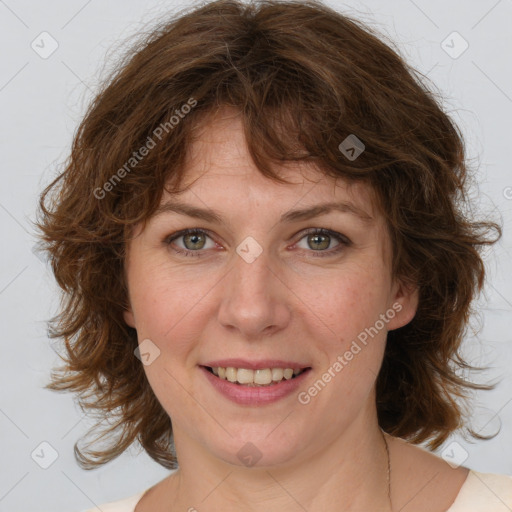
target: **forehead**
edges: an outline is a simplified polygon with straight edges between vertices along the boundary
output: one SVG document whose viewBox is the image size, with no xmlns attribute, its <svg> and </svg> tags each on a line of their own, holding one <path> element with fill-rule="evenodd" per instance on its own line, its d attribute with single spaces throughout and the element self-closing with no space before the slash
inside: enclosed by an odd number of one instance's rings
<svg viewBox="0 0 512 512">
<path fill-rule="evenodd" d="M 311 162 L 286 162 L 274 168 L 277 174 L 289 183 L 284 184 L 273 181 L 263 175 L 252 160 L 245 137 L 240 113 L 233 109 L 226 107 L 215 114 L 209 116 L 195 128 L 185 162 L 185 174 L 181 192 L 171 196 L 196 203 L 201 201 L 208 205 L 219 204 L 228 206 L 237 203 L 242 207 L 244 202 L 249 206 L 277 206 L 290 207 L 300 202 L 300 207 L 323 202 L 349 201 L 355 207 L 374 219 L 377 215 L 374 196 L 369 186 L 361 182 L 350 182 L 341 177 L 335 178 L 327 175 Z M 170 201 L 171 195 L 166 191 L 162 198 L 162 202 Z"/>
</svg>

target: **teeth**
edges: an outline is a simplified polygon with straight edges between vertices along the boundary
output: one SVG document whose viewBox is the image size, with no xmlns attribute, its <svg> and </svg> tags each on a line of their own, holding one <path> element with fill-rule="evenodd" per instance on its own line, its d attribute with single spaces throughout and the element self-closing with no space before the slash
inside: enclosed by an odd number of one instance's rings
<svg viewBox="0 0 512 512">
<path fill-rule="evenodd" d="M 237 372 L 237 382 L 241 384 L 247 384 L 254 383 L 254 371 L 251 369 L 238 369 Z"/>
<path fill-rule="evenodd" d="M 242 385 L 255 386 L 266 386 L 271 385 L 274 383 L 280 382 L 284 379 L 289 380 L 294 376 L 300 374 L 303 370 L 299 369 L 285 368 L 270 368 L 254 370 L 250 369 L 229 367 L 225 368 L 221 367 L 215 367 L 211 369 L 215 375 L 224 380 L 227 380 L 233 383 L 238 383 Z"/>
<path fill-rule="evenodd" d="M 273 381 L 272 376 L 272 371 L 269 369 L 258 369 L 253 372 L 254 374 L 254 383 L 256 384 L 263 385 L 267 385 L 271 383 Z"/>
<path fill-rule="evenodd" d="M 232 382 L 236 382 L 237 380 L 237 371 L 236 369 L 232 367 L 228 367 L 225 371 L 226 371 L 226 375 L 225 376 L 228 381 Z"/>
<path fill-rule="evenodd" d="M 288 368 L 284 370 L 284 378 L 288 380 L 292 378 L 293 376 L 293 369 Z"/>
<path fill-rule="evenodd" d="M 272 380 L 277 381 L 279 381 L 283 379 L 284 375 L 284 370 L 280 368 L 273 368 L 272 371 Z"/>
</svg>

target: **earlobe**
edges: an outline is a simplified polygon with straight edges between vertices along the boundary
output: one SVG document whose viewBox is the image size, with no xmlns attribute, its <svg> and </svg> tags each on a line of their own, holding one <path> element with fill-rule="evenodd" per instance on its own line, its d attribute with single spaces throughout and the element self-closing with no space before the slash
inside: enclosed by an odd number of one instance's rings
<svg viewBox="0 0 512 512">
<path fill-rule="evenodd" d="M 401 281 L 398 285 L 391 308 L 395 313 L 394 317 L 388 322 L 388 330 L 393 330 L 407 325 L 414 317 L 416 313 L 419 301 L 419 290 L 417 286 L 412 284 L 406 284 Z"/>
<path fill-rule="evenodd" d="M 123 311 L 123 316 L 126 323 L 128 325 L 131 327 L 135 328 L 135 321 L 133 313 L 131 309 Z"/>
</svg>

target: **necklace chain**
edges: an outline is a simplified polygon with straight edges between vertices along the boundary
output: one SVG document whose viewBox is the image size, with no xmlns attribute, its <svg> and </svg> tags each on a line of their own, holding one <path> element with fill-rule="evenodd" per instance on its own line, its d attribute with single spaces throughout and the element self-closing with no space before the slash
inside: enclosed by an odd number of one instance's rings
<svg viewBox="0 0 512 512">
<path fill-rule="evenodd" d="M 388 443 L 384 433 L 382 429 L 380 429 L 385 445 L 387 456 L 387 468 L 388 490 L 388 495 L 390 511 L 392 512 L 391 487 L 391 481 L 390 477 L 391 469 L 390 455 L 389 450 Z"/>
</svg>

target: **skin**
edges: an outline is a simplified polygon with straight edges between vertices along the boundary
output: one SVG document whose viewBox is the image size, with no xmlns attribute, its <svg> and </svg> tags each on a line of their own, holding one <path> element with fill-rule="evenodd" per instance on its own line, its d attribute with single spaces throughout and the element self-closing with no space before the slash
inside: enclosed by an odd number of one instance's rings
<svg viewBox="0 0 512 512">
<path fill-rule="evenodd" d="M 376 209 L 369 190 L 360 184 L 352 185 L 327 177 L 310 164 L 282 166 L 279 173 L 292 184 L 278 184 L 262 176 L 249 156 L 237 111 L 224 109 L 203 126 L 187 157 L 187 183 L 191 186 L 178 196 L 182 202 L 219 211 L 228 221 L 223 225 L 168 212 L 152 217 L 145 226 L 137 226 L 128 245 L 125 266 L 131 308 L 124 313 L 126 323 L 137 330 L 139 343 L 148 338 L 158 347 L 161 355 L 143 369 L 157 398 L 171 418 L 180 469 L 151 488 L 137 505 L 136 512 L 182 510 L 215 511 L 339 511 L 341 502 L 345 511 L 367 510 L 388 511 L 387 454 L 376 416 L 375 384 L 384 353 L 387 332 L 407 324 L 417 311 L 418 291 L 392 279 L 390 239 L 382 216 Z M 391 309 L 396 313 L 372 339 L 307 405 L 300 404 L 295 392 L 273 404 L 255 407 L 238 405 L 217 393 L 197 365 L 225 357 L 293 359 L 313 367 L 301 391 L 307 390 L 350 346 L 357 336 Z M 387 435 L 391 457 L 393 510 L 442 512 L 450 506 L 467 474 L 466 468 L 453 469 L 435 455 Z M 312 219 L 283 224 L 278 220 L 282 213 L 328 201 L 349 202 L 372 217 L 369 223 L 350 213 L 334 211 Z M 262 247 L 262 253 L 250 264 L 240 257 L 235 249 L 249 235 Z M 245 467 L 236 455 L 247 442 L 254 443 L 263 456 L 253 467 Z M 304 232 L 308 228 L 327 228 L 351 240 L 335 253 L 340 243 L 335 237 L 318 240 Z M 204 228 L 212 233 L 198 242 L 185 235 L 168 244 L 169 236 L 185 228 Z M 200 257 L 178 255 L 172 248 L 200 252 Z M 162 203 L 172 198 L 166 191 Z"/>
</svg>

